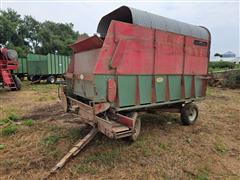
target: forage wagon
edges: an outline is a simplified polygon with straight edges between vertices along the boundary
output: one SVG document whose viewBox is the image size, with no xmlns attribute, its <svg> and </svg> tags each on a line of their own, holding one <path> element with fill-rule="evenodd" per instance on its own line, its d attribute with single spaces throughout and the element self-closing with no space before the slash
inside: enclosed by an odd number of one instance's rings
<svg viewBox="0 0 240 180">
<path fill-rule="evenodd" d="M 60 168 L 71 155 L 76 155 L 84 145 L 86 145 L 97 132 L 101 132 L 110 138 L 128 138 L 132 140 L 136 140 L 140 132 L 141 124 L 138 114 L 149 110 L 159 110 L 179 112 L 181 115 L 181 120 L 183 124 L 188 125 L 193 124 L 196 120 L 198 116 L 198 108 L 193 102 L 202 98 L 206 95 L 208 66 L 209 59 L 211 38 L 210 33 L 207 28 L 200 26 L 196 26 L 170 19 L 125 6 L 123 6 L 102 17 L 98 25 L 97 31 L 99 36 L 95 35 L 91 37 L 79 39 L 76 43 L 72 44 L 73 54 L 71 61 L 66 74 L 66 84 L 63 88 L 62 99 L 65 103 L 65 107 L 67 112 L 78 114 L 80 118 L 84 120 L 93 127 L 92 131 L 70 151 L 54 169 Z"/>
</svg>

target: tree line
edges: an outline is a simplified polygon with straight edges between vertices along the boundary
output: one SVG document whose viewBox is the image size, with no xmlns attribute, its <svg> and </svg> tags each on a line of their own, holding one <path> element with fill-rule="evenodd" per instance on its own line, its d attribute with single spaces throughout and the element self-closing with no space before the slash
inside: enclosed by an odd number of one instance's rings
<svg viewBox="0 0 240 180">
<path fill-rule="evenodd" d="M 79 36 L 79 32 L 73 30 L 73 23 L 57 23 L 49 21 L 40 22 L 35 19 L 31 16 L 27 15 L 23 17 L 16 12 L 12 9 L 8 9 L 4 11 L 0 11 L 0 44 L 1 44 L 10 49 L 15 49 L 18 53 L 20 57 L 25 57 L 29 53 L 47 54 L 50 53 L 66 55 L 71 55 L 71 50 L 69 45 L 75 42 Z"/>
</svg>

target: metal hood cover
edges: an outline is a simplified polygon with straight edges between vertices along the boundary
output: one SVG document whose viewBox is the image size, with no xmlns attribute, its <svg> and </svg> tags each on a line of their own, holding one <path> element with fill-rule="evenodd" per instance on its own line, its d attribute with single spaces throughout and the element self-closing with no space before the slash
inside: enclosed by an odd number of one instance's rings
<svg viewBox="0 0 240 180">
<path fill-rule="evenodd" d="M 182 22 L 167 18 L 140 10 L 133 8 L 132 8 L 125 6 L 121 6 L 121 7 L 102 17 L 98 25 L 97 32 L 100 33 L 101 37 L 105 37 L 107 33 L 108 28 L 112 20 L 115 20 L 147 27 L 175 33 L 194 37 L 202 39 L 209 40 L 210 39 L 210 35 L 209 31 L 205 28 L 204 27 L 196 26 Z"/>
</svg>

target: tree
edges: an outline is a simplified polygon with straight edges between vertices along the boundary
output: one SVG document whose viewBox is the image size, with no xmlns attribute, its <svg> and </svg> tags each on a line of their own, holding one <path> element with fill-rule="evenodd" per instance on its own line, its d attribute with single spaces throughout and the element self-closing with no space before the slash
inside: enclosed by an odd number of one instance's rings
<svg viewBox="0 0 240 180">
<path fill-rule="evenodd" d="M 39 33 L 41 24 L 31 16 L 25 16 L 21 25 L 21 29 L 23 34 L 25 34 L 25 39 L 24 39 L 28 44 L 31 50 L 31 52 L 35 52 L 35 51 L 39 46 L 40 45 L 39 38 Z"/>
<path fill-rule="evenodd" d="M 69 47 L 69 45 L 76 41 L 79 35 L 79 33 L 73 30 L 73 23 L 55 23 L 50 21 L 46 21 L 42 23 L 37 21 L 31 16 L 24 16 L 23 18 L 15 11 L 11 9 L 7 9 L 6 11 L 0 11 L 0 44 L 2 44 L 9 48 L 16 49 L 20 57 L 25 56 L 29 53 L 41 53 L 39 54 L 58 53 L 64 55 L 71 55 L 71 50 Z"/>
<path fill-rule="evenodd" d="M 70 55 L 71 51 L 69 47 L 69 45 L 76 41 L 79 35 L 79 33 L 74 31 L 73 28 L 73 24 L 69 23 L 69 24 L 56 23 L 48 21 L 45 21 L 45 22 L 41 24 L 39 35 L 39 40 L 41 44 L 41 46 L 36 49 L 36 52 L 39 53 L 43 54 L 59 52 L 57 53 L 61 54 Z"/>
<path fill-rule="evenodd" d="M 20 15 L 15 11 L 11 9 L 7 9 L 7 11 L 1 11 L 0 14 L 0 43 L 4 45 L 8 48 L 13 48 L 17 50 L 19 54 L 19 55 L 24 56 L 29 52 L 28 43 L 26 43 L 24 39 L 25 39 L 26 36 L 22 30 L 22 26 L 23 20 L 22 20 Z"/>
</svg>

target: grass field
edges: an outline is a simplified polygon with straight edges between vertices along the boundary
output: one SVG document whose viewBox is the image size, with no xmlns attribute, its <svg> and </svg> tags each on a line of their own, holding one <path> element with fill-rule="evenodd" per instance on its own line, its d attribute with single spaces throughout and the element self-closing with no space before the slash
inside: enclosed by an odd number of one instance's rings
<svg viewBox="0 0 240 180">
<path fill-rule="evenodd" d="M 123 140 L 112 140 L 100 134 L 77 156 L 73 159 L 57 174 L 50 177 L 48 175 L 50 170 L 71 147 L 76 141 L 87 133 L 89 129 L 84 124 L 74 123 L 72 116 L 63 112 L 57 94 L 57 85 L 49 85 L 45 84 L 31 85 L 25 82 L 22 90 L 17 92 L 11 92 L 4 90 L 0 90 L 0 128 L 1 132 L 0 137 L 0 179 L 43 179 L 48 177 L 50 179 L 196 179 L 200 180 L 213 179 L 240 179 L 240 90 L 236 90 L 213 88 L 208 88 L 206 100 L 198 103 L 200 113 L 199 118 L 196 124 L 192 126 L 185 126 L 181 125 L 178 114 L 163 113 L 158 115 L 147 114 L 142 117 L 142 128 L 140 137 L 136 142 L 131 144 Z"/>
</svg>

